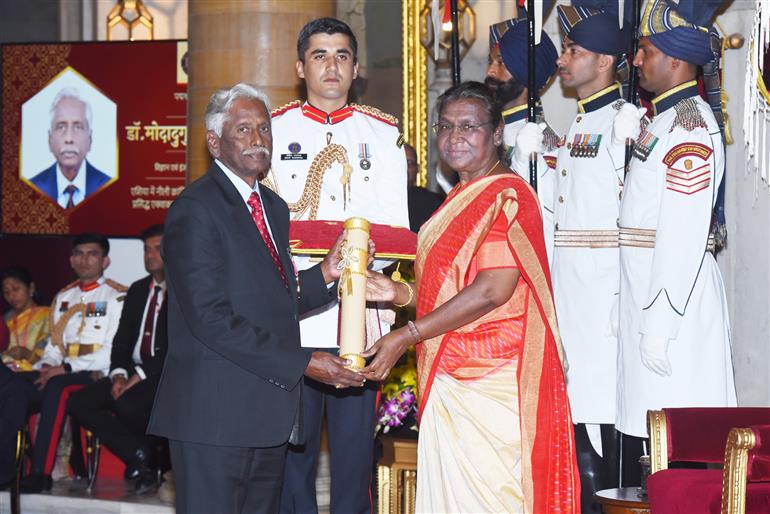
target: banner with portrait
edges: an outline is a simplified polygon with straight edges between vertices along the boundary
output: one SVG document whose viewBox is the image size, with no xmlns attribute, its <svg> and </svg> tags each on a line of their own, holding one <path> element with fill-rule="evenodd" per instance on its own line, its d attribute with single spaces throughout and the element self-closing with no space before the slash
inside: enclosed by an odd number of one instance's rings
<svg viewBox="0 0 770 514">
<path fill-rule="evenodd" d="M 2 46 L 2 211 L 0 229 L 4 234 L 74 234 L 92 230 L 106 235 L 136 237 L 145 227 L 163 222 L 167 208 L 184 187 L 187 137 L 186 120 L 187 103 L 186 42 L 181 41 L 53 44 L 11 44 Z"/>
</svg>

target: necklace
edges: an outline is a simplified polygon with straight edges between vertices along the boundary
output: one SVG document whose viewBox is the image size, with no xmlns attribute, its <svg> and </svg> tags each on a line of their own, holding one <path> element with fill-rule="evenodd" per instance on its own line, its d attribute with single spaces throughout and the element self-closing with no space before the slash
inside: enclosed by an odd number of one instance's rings
<svg viewBox="0 0 770 514">
<path fill-rule="evenodd" d="M 483 175 L 479 178 L 487 176 L 500 164 L 500 160 L 498 159 L 488 171 L 483 174 Z"/>
</svg>

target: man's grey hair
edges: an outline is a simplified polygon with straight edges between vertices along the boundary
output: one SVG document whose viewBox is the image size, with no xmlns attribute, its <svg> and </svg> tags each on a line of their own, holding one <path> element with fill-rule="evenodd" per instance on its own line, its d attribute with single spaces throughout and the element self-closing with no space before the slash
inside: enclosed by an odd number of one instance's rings
<svg viewBox="0 0 770 514">
<path fill-rule="evenodd" d="M 252 85 L 245 83 L 239 83 L 229 88 L 221 88 L 214 92 L 211 96 L 205 112 L 204 118 L 205 126 L 208 131 L 212 131 L 221 138 L 223 125 L 227 117 L 228 112 L 234 101 L 239 98 L 255 99 L 261 101 L 269 114 L 271 109 L 269 100 L 266 94 Z"/>
<path fill-rule="evenodd" d="M 89 132 L 92 130 L 92 112 L 90 104 L 84 99 L 80 95 L 76 88 L 69 87 L 65 87 L 58 92 L 54 99 L 49 112 L 51 129 L 55 128 L 54 127 L 55 114 L 58 107 L 61 102 L 66 99 L 72 99 L 80 102 L 84 105 L 85 111 L 85 115 Z"/>
</svg>

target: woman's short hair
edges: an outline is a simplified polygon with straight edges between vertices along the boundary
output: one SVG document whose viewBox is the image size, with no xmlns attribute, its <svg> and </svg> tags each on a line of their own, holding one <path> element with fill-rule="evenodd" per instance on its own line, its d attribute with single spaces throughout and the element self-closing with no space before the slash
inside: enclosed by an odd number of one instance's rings
<svg viewBox="0 0 770 514">
<path fill-rule="evenodd" d="M 493 90 L 483 83 L 475 81 L 467 81 L 451 87 L 444 92 L 437 100 L 436 109 L 437 116 L 440 117 L 444 109 L 449 104 L 461 100 L 474 100 L 480 102 L 489 116 L 489 121 L 494 129 L 498 126 L 502 119 L 501 109 L 497 102 Z"/>
</svg>

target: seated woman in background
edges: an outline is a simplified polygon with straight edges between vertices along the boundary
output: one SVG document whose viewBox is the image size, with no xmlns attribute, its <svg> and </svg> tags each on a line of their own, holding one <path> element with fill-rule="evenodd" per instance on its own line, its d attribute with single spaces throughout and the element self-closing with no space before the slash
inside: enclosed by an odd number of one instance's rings
<svg viewBox="0 0 770 514">
<path fill-rule="evenodd" d="M 420 425 L 418 443 L 416 512 L 440 512 L 577 513 L 580 508 L 580 492 L 570 411 L 561 359 L 561 348 L 552 297 L 539 203 L 533 188 L 499 161 L 503 127 L 501 112 L 488 88 L 477 82 L 466 82 L 449 89 L 437 100 L 438 121 L 434 127 L 440 159 L 459 174 L 460 182 L 449 192 L 446 201 L 420 229 L 415 265 L 416 287 L 371 272 L 366 299 L 416 305 L 417 320 L 384 336 L 362 356 L 375 358 L 361 373 L 372 380 L 383 380 L 406 348 L 416 343 Z"/>
<path fill-rule="evenodd" d="M 45 306 L 39 306 L 36 297 L 35 286 L 29 271 L 22 267 L 11 267 L 4 270 L 0 275 L 0 279 L 4 299 L 11 307 L 4 317 L 9 333 L 9 343 L 6 350 L 2 352 L 2 362 L 14 370 L 29 371 L 31 367 L 42 355 L 49 338 L 49 308 Z"/>
</svg>

